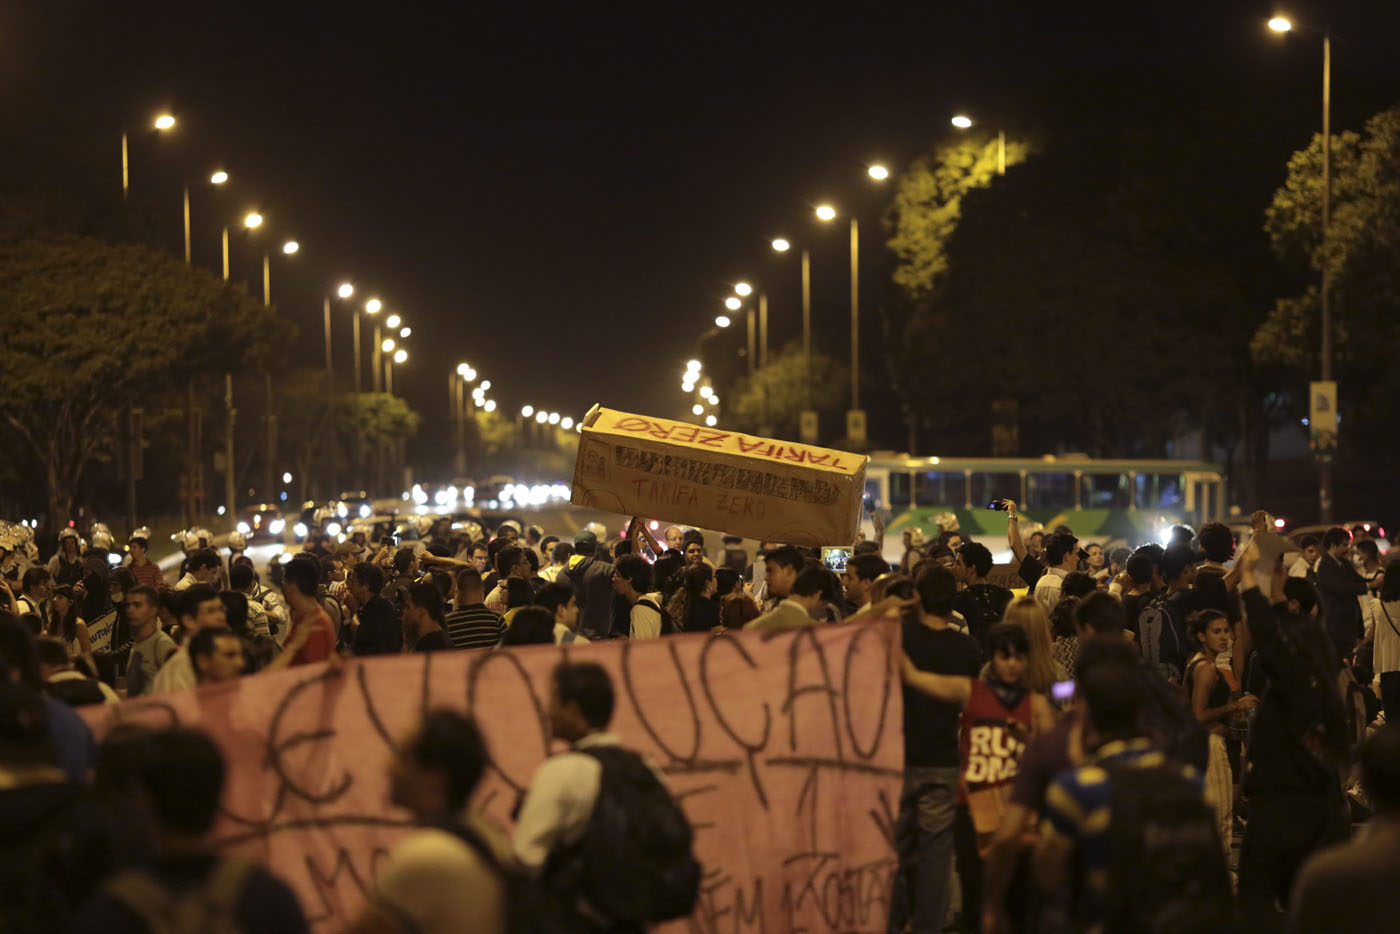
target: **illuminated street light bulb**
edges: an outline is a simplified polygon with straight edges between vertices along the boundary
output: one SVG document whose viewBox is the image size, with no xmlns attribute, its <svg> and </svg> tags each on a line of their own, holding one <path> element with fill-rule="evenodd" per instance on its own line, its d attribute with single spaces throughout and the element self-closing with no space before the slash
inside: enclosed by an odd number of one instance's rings
<svg viewBox="0 0 1400 934">
<path fill-rule="evenodd" d="M 172 114 L 164 113 L 159 115 L 154 119 L 153 124 L 155 129 L 163 131 L 172 129 L 176 124 L 176 120 Z"/>
<path fill-rule="evenodd" d="M 337 295 L 343 299 L 349 299 L 354 293 L 354 286 L 347 282 L 341 284 L 337 290 Z"/>
<path fill-rule="evenodd" d="M 560 427 L 565 430 L 571 430 L 574 426 L 574 419 L 568 417 L 561 418 Z"/>
<path fill-rule="evenodd" d="M 889 171 L 887 167 L 876 163 L 868 168 L 868 174 L 871 179 L 878 181 L 883 181 L 889 178 Z"/>
<path fill-rule="evenodd" d="M 727 315 L 720 315 L 715 318 L 715 325 L 721 328 L 726 328 L 730 326 L 731 320 Z"/>
<path fill-rule="evenodd" d="M 534 408 L 530 405 L 526 405 L 522 407 L 521 412 L 522 417 L 529 418 L 534 414 Z"/>
<path fill-rule="evenodd" d="M 211 184 L 218 185 L 225 184 L 229 178 L 228 172 L 222 170 L 218 170 L 212 173 L 209 180 Z"/>
<path fill-rule="evenodd" d="M 377 298 L 371 298 L 366 302 L 365 309 L 368 314 L 377 314 L 382 308 L 382 302 Z"/>
<path fill-rule="evenodd" d="M 545 424 L 548 419 L 548 413 L 542 410 L 536 412 L 535 419 L 539 424 Z"/>
<path fill-rule="evenodd" d="M 698 371 L 703 367 L 700 361 L 692 359 L 687 362 L 687 371 Z"/>
<path fill-rule="evenodd" d="M 497 407 L 497 404 L 495 400 L 488 400 L 484 406 L 484 410 L 489 413 L 495 411 Z"/>
<path fill-rule="evenodd" d="M 400 316 L 396 314 L 392 314 L 387 318 L 385 323 L 387 327 L 391 329 L 399 327 L 402 323 L 402 320 Z"/>
<path fill-rule="evenodd" d="M 394 353 L 394 362 L 398 364 L 404 363 L 408 357 L 407 351 L 401 348 Z"/>
<path fill-rule="evenodd" d="M 282 481 L 285 483 L 289 483 L 293 480 L 293 475 L 289 472 L 284 472 L 282 476 Z"/>
<path fill-rule="evenodd" d="M 407 338 L 411 336 L 412 332 L 412 328 L 406 326 L 401 329 L 399 333 L 401 338 Z"/>
<path fill-rule="evenodd" d="M 718 406 L 720 401 L 719 396 L 712 394 L 711 395 L 708 400 L 711 406 Z"/>
<path fill-rule="evenodd" d="M 477 371 L 473 368 L 468 368 L 467 372 L 465 373 L 465 377 L 469 382 L 477 380 Z"/>
<path fill-rule="evenodd" d="M 483 391 L 490 390 L 492 386 L 492 382 L 489 380 L 485 380 L 481 382 L 481 383 L 479 388 Z"/>
<path fill-rule="evenodd" d="M 396 346 L 396 343 L 391 337 L 383 341 L 381 345 L 381 350 L 385 353 L 390 353 L 394 351 Z"/>
<path fill-rule="evenodd" d="M 694 389 L 694 383 L 687 381 L 682 383 L 682 387 L 683 392 L 688 393 L 692 392 Z"/>
<path fill-rule="evenodd" d="M 826 204 L 821 204 L 815 210 L 815 214 L 818 219 L 824 222 L 828 222 L 835 219 L 837 212 L 833 206 Z"/>
<path fill-rule="evenodd" d="M 458 365 L 456 372 L 461 376 L 466 377 L 471 368 L 469 364 L 463 362 Z"/>
<path fill-rule="evenodd" d="M 708 427 L 713 427 L 717 425 L 717 417 L 713 415 L 706 416 L 705 422 Z"/>
<path fill-rule="evenodd" d="M 251 229 L 259 227 L 263 222 L 263 218 L 261 214 L 257 212 L 249 212 L 244 219 L 245 227 Z"/>
<path fill-rule="evenodd" d="M 748 282 L 740 282 L 735 284 L 734 289 L 737 295 L 746 297 L 752 294 L 753 288 Z"/>
<path fill-rule="evenodd" d="M 778 252 L 787 252 L 791 247 L 790 242 L 784 238 L 776 238 L 771 241 L 771 245 L 774 250 Z"/>
<path fill-rule="evenodd" d="M 1292 27 L 1291 21 L 1285 17 L 1280 16 L 1276 16 L 1267 21 L 1268 28 L 1276 32 L 1282 33 L 1290 31 Z"/>
<path fill-rule="evenodd" d="M 972 127 L 973 121 L 965 115 L 960 114 L 952 117 L 951 122 L 954 127 L 961 129 L 967 129 Z"/>
<path fill-rule="evenodd" d="M 285 241 L 282 247 L 282 252 L 287 255 L 292 255 L 298 252 L 300 248 L 299 243 L 294 240 Z"/>
<path fill-rule="evenodd" d="M 555 425 L 559 424 L 561 417 L 557 412 L 550 412 L 548 418 L 548 424 Z"/>
<path fill-rule="evenodd" d="M 698 403 L 692 406 L 692 410 L 693 414 L 698 416 L 703 414 L 704 410 L 703 406 Z"/>
<path fill-rule="evenodd" d="M 724 302 L 726 308 L 732 311 L 738 311 L 742 306 L 742 301 L 738 297 L 730 296 Z"/>
</svg>

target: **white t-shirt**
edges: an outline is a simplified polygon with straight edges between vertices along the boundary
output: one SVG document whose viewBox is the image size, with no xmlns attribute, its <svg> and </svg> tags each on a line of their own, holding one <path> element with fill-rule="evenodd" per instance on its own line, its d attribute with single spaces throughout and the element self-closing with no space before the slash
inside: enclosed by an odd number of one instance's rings
<svg viewBox="0 0 1400 934">
<path fill-rule="evenodd" d="M 658 638 L 661 634 L 662 619 L 659 611 L 643 604 L 643 600 L 658 607 L 662 606 L 660 593 L 649 593 L 641 596 L 638 602 L 633 604 L 630 613 L 630 638 Z"/>
<path fill-rule="evenodd" d="M 481 932 L 491 934 L 504 931 L 504 893 L 500 878 L 475 849 L 454 834 L 437 828 L 422 828 L 410 834 L 393 849 L 378 872 L 370 899 L 372 905 L 404 930 L 433 934 L 458 934 L 462 932 Z M 486 837 L 474 823 L 473 828 Z"/>
<path fill-rule="evenodd" d="M 556 623 L 554 627 L 554 640 L 555 644 L 564 644 L 568 643 L 581 644 L 585 644 L 591 641 L 586 637 L 569 629 L 569 628 L 561 623 Z"/>
<path fill-rule="evenodd" d="M 165 662 L 155 676 L 150 693 L 166 693 L 196 687 L 197 680 L 188 651 L 188 645 L 182 645 Z"/>
</svg>

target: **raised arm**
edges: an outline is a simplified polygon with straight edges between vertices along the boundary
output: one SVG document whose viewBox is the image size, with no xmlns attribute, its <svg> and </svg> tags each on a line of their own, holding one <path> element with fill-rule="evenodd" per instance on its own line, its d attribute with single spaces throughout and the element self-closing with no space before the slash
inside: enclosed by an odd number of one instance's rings
<svg viewBox="0 0 1400 934">
<path fill-rule="evenodd" d="M 1015 502 L 1007 499 L 1008 509 L 1008 523 L 1007 534 L 1009 546 L 1018 562 L 1024 561 L 1028 553 L 1021 536 Z"/>
<path fill-rule="evenodd" d="M 903 679 L 905 684 L 940 701 L 964 708 L 970 699 L 972 678 L 965 676 L 953 676 L 936 674 L 918 669 L 905 653 L 903 657 Z"/>
</svg>

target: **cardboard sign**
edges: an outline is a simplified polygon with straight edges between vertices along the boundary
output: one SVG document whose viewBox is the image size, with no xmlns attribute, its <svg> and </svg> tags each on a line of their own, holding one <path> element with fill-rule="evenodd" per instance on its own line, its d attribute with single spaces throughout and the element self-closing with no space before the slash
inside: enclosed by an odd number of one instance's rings
<svg viewBox="0 0 1400 934">
<path fill-rule="evenodd" d="M 387 803 L 392 744 L 412 730 L 426 709 L 449 708 L 473 714 L 493 758 L 471 804 L 508 828 L 513 807 L 552 745 L 547 714 L 552 671 L 562 659 L 599 662 L 611 675 L 616 701 L 611 730 L 661 769 L 695 829 L 695 852 L 704 869 L 701 896 L 693 917 L 655 928 L 667 934 L 765 931 L 884 932 L 896 862 L 892 840 L 901 784 L 903 741 L 898 624 L 823 625 L 777 633 L 694 634 L 660 639 L 426 654 L 350 661 L 338 670 L 321 663 L 198 689 L 131 700 L 116 707 L 78 709 L 100 737 L 118 723 L 181 724 L 206 730 L 225 753 L 228 780 L 214 837 L 222 847 L 265 864 L 294 889 L 316 932 L 343 931 L 358 914 L 386 855 L 409 828 L 409 814 Z"/>
<path fill-rule="evenodd" d="M 854 542 L 861 510 L 867 456 L 759 437 L 594 407 L 584 419 L 573 481 L 572 503 L 625 515 L 651 515 L 704 528 L 727 531 L 750 538 L 811 546 L 848 545 Z"/>
</svg>

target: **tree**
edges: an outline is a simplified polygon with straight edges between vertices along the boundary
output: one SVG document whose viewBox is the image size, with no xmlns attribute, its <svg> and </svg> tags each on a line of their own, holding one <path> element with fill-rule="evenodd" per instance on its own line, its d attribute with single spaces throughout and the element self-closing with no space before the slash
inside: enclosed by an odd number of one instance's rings
<svg viewBox="0 0 1400 934">
<path fill-rule="evenodd" d="M 108 244 L 78 236 L 50 235 L 0 243 L 0 373 L 0 418 L 33 453 L 44 472 L 50 523 L 65 525 L 85 469 L 95 458 L 110 451 L 120 412 L 214 368 L 225 369 L 265 355 L 283 330 L 274 312 L 216 277 L 144 246 Z"/>
<path fill-rule="evenodd" d="M 1400 384 L 1394 365 L 1400 341 L 1393 323 L 1400 308 L 1400 105 L 1371 117 L 1362 134 L 1347 132 L 1333 136 L 1331 153 L 1332 195 L 1330 226 L 1325 242 L 1321 232 L 1322 136 L 1315 136 L 1306 149 L 1293 153 L 1284 185 L 1277 190 L 1265 216 L 1265 229 L 1279 259 L 1327 275 L 1341 410 L 1348 414 L 1348 434 L 1365 450 L 1390 456 L 1399 449 L 1392 430 L 1367 431 L 1366 426 L 1387 427 Z M 1257 361 L 1291 368 L 1299 382 L 1316 373 L 1321 339 L 1319 286 L 1314 281 L 1299 294 L 1278 299 L 1268 317 L 1253 335 L 1251 347 Z"/>
<path fill-rule="evenodd" d="M 807 407 L 805 360 L 800 343 L 793 342 L 782 349 L 768 365 L 741 379 L 730 393 L 733 400 L 726 405 L 725 424 L 741 431 L 796 441 L 800 435 L 800 415 Z M 814 352 L 812 356 L 812 378 L 811 409 L 817 411 L 828 436 L 832 435 L 831 426 L 844 425 L 843 415 L 850 370 L 826 355 Z"/>
</svg>

